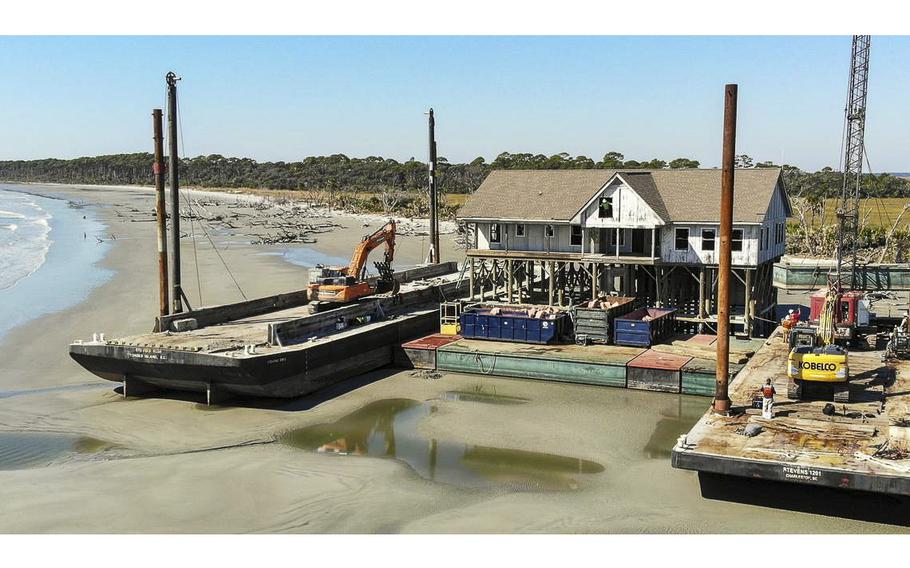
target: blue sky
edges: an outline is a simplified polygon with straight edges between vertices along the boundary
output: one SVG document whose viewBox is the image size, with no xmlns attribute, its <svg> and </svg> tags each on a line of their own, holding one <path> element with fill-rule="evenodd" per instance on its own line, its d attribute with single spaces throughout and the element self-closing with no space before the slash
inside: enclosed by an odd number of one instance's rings
<svg viewBox="0 0 910 568">
<path fill-rule="evenodd" d="M 425 108 L 436 108 L 439 153 L 453 161 L 495 157 L 500 151 L 583 154 L 596 159 L 614 149 L 633 159 L 692 157 L 711 167 L 719 163 L 724 82 L 739 83 L 738 153 L 813 169 L 838 163 L 851 40 L 845 37 L 35 37 L 0 37 L 0 125 L 0 159 L 58 158 L 151 150 L 150 109 L 164 105 L 164 73 L 173 68 L 181 76 L 180 91 L 186 155 L 217 154 L 289 161 L 312 155 L 342 153 L 352 156 L 380 155 L 400 159 L 425 157 Z M 905 108 L 910 85 L 910 38 L 873 36 L 866 146 L 874 171 L 910 171 L 910 115 Z"/>
</svg>

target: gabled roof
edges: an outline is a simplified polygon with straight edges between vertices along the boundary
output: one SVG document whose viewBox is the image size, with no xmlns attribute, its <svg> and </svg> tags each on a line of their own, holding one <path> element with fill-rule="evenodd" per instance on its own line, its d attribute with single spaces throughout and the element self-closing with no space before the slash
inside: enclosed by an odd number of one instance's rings
<svg viewBox="0 0 910 568">
<path fill-rule="evenodd" d="M 627 171 L 616 174 L 639 195 L 658 217 L 666 222 L 670 222 L 671 216 L 664 202 L 664 200 L 653 178 L 648 171 Z"/>
<path fill-rule="evenodd" d="M 721 169 L 685 170 L 668 170 L 652 170 L 650 174 L 666 206 L 671 222 L 719 222 L 720 215 Z M 760 223 L 768 209 L 781 176 L 781 170 L 777 168 L 755 168 L 753 169 L 737 169 L 734 173 L 734 200 L 733 221 L 741 223 Z"/>
<path fill-rule="evenodd" d="M 720 211 L 721 169 L 663 169 L 659 170 L 497 170 L 492 172 L 459 211 L 458 217 L 464 219 L 519 220 L 537 221 L 549 220 L 569 222 L 616 174 L 626 183 L 666 222 L 719 222 Z M 756 223 L 761 221 L 770 204 L 781 175 L 780 168 L 736 169 L 734 185 L 734 223 Z"/>
<path fill-rule="evenodd" d="M 586 202 L 612 178 L 616 170 L 600 169 L 580 170 L 493 170 L 476 191 L 467 200 L 458 213 L 458 218 L 471 219 L 565 221 L 571 219 L 581 206 Z"/>
</svg>

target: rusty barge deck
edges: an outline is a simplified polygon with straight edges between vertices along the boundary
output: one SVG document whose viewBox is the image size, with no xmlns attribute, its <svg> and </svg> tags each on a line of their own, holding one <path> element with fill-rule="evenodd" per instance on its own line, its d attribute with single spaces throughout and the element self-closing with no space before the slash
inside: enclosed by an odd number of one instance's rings
<svg viewBox="0 0 910 568">
<path fill-rule="evenodd" d="M 786 365 L 788 349 L 778 329 L 730 384 L 730 395 L 735 412 L 729 417 L 715 415 L 709 410 L 690 431 L 678 441 L 671 454 L 673 467 L 705 473 L 866 491 L 910 497 L 910 362 L 882 363 L 882 351 L 850 351 L 851 403 L 837 405 L 834 416 L 823 413 L 824 401 L 790 401 L 780 394 L 776 397 L 774 418 L 767 421 L 753 411 L 742 411 L 750 407 L 752 398 L 767 378 L 772 378 L 778 393 L 786 393 Z M 761 432 L 751 437 L 745 435 L 745 427 L 752 424 L 761 426 Z"/>
<path fill-rule="evenodd" d="M 335 309 L 313 313 L 302 291 L 234 304 L 206 308 L 157 319 L 154 332 L 125 337 L 74 342 L 70 347 L 71 358 L 100 378 L 123 384 L 124 394 L 135 395 L 155 389 L 166 389 L 205 392 L 209 403 L 228 396 L 289 397 L 302 396 L 343 380 L 392 363 L 395 348 L 404 341 L 431 332 L 438 324 L 438 303 L 455 295 L 460 284 L 455 262 L 419 268 L 397 274 L 403 286 L 397 295 L 371 296 Z"/>
</svg>

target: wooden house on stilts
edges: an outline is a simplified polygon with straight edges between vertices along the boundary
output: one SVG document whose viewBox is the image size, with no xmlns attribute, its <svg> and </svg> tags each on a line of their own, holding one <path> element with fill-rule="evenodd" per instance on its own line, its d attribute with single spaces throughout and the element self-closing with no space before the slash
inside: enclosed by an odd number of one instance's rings
<svg viewBox="0 0 910 568">
<path fill-rule="evenodd" d="M 497 299 L 513 303 L 530 302 L 564 306 L 579 303 L 601 294 L 617 294 L 646 298 L 651 305 L 678 307 L 680 312 L 679 320 L 701 330 L 713 332 L 716 313 L 717 256 L 719 249 L 719 205 L 721 169 L 612 170 L 595 169 L 591 170 L 499 170 L 492 172 L 458 212 L 458 219 L 467 226 L 469 238 L 467 257 L 471 299 Z M 772 283 L 772 266 L 784 254 L 786 246 L 786 220 L 792 213 L 779 168 L 736 169 L 732 245 L 733 278 L 731 311 L 733 328 L 745 335 L 762 335 L 772 328 L 777 297 Z"/>
</svg>

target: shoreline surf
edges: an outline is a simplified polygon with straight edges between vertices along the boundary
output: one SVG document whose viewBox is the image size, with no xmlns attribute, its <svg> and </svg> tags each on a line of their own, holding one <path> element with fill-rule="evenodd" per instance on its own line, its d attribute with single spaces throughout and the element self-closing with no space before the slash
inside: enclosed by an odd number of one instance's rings
<svg viewBox="0 0 910 568">
<path fill-rule="evenodd" d="M 10 276 L 0 280 L 0 341 L 14 328 L 42 316 L 72 307 L 87 298 L 93 289 L 107 281 L 113 274 L 99 266 L 110 248 L 110 244 L 95 237 L 106 233 L 107 226 L 88 208 L 73 209 L 66 200 L 31 193 L 0 185 L 0 196 L 8 204 L 16 194 L 29 197 L 20 200 L 22 209 L 32 208 L 35 216 L 24 215 L 15 232 L 17 237 L 14 242 L 7 234 L 4 244 L 7 254 L 0 254 L 0 270 Z"/>
</svg>

